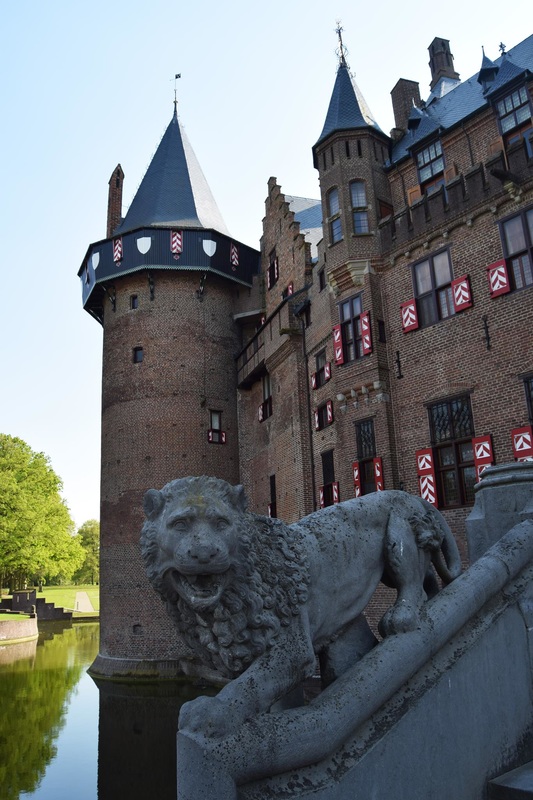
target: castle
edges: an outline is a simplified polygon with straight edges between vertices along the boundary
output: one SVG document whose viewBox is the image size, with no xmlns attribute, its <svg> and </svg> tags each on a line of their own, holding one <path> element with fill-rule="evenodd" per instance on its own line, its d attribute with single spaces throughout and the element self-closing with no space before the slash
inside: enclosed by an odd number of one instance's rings
<svg viewBox="0 0 533 800">
<path fill-rule="evenodd" d="M 244 485 L 253 511 L 293 521 L 317 508 L 381 489 L 398 488 L 420 494 L 439 507 L 458 536 L 465 562 L 469 560 L 462 536 L 463 524 L 472 507 L 474 486 L 486 465 L 533 458 L 533 94 L 533 39 L 533 35 L 492 61 L 483 53 L 479 73 L 461 83 L 447 40 L 436 38 L 429 47 L 431 76 L 430 96 L 423 102 L 417 83 L 400 78 L 391 92 L 396 126 L 388 136 L 379 128 L 352 77 L 341 41 L 339 65 L 323 128 L 312 152 L 320 183 L 320 201 L 285 195 L 274 177 L 269 180 L 260 253 L 230 237 L 175 112 L 125 218 L 121 218 L 123 171 L 119 164 L 110 179 L 107 239 L 91 244 L 80 268 L 84 306 L 103 326 L 101 561 L 101 647 L 92 674 L 112 678 L 175 676 L 184 648 L 146 582 L 138 549 L 144 491 L 186 474 L 210 474 Z"/>
</svg>

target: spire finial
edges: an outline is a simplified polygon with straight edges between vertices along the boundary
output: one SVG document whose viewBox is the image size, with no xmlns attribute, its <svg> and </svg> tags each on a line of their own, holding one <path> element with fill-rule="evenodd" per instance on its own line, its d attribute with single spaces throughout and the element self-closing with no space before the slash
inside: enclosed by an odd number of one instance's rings
<svg viewBox="0 0 533 800">
<path fill-rule="evenodd" d="M 336 52 L 338 56 L 340 61 L 340 65 L 347 67 L 346 55 L 347 51 L 343 43 L 342 36 L 343 28 L 339 19 L 335 22 L 337 26 L 335 30 L 339 40 L 339 47 Z"/>
<path fill-rule="evenodd" d="M 502 56 L 506 54 L 506 48 L 505 44 L 502 43 L 504 42 L 500 42 L 499 49 L 500 52 Z"/>
<path fill-rule="evenodd" d="M 181 73 L 177 74 L 175 74 L 174 81 L 174 109 L 176 116 L 177 114 L 177 80 L 181 78 Z"/>
</svg>

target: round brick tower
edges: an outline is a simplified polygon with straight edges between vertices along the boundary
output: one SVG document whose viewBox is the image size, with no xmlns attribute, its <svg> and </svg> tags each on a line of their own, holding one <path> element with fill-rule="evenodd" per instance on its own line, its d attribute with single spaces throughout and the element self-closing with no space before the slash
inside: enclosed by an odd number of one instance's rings
<svg viewBox="0 0 533 800">
<path fill-rule="evenodd" d="M 104 327 L 103 360 L 101 487 L 101 571 L 100 652 L 90 671 L 94 677 L 120 679 L 173 677 L 179 673 L 179 659 L 187 652 L 145 576 L 139 549 L 139 535 L 143 521 L 142 500 L 145 492 L 180 476 L 210 474 L 237 484 L 239 476 L 235 356 L 240 346 L 239 331 L 234 319 L 234 305 L 240 288 L 250 286 L 259 266 L 259 253 L 231 239 L 175 112 L 125 218 L 120 221 L 123 173 L 119 164 L 111 177 L 108 212 L 108 238 L 90 246 L 80 270 L 85 307 Z"/>
</svg>

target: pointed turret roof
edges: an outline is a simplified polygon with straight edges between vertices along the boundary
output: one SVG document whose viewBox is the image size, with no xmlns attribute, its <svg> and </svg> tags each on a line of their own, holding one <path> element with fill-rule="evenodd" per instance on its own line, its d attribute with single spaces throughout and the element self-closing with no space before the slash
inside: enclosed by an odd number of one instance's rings
<svg viewBox="0 0 533 800">
<path fill-rule="evenodd" d="M 369 127 L 381 132 L 366 102 L 357 85 L 351 76 L 345 59 L 341 58 L 324 126 L 321 134 L 315 145 L 315 147 L 331 134 L 335 132 L 349 129 Z"/>
<path fill-rule="evenodd" d="M 125 217 L 114 233 L 122 233 L 141 227 L 168 227 L 212 229 L 229 236 L 229 234 L 206 180 L 179 119 L 176 107 L 174 113 Z"/>
</svg>

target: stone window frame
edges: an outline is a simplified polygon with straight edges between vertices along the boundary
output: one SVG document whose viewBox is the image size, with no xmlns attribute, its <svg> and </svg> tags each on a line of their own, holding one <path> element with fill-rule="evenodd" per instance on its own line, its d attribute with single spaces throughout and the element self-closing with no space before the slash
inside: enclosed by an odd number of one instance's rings
<svg viewBox="0 0 533 800">
<path fill-rule="evenodd" d="M 368 215 L 368 203 L 366 187 L 366 181 L 359 179 L 355 179 L 350 182 L 350 196 L 352 212 L 353 235 L 365 235 L 370 233 Z"/>
<path fill-rule="evenodd" d="M 328 216 L 328 223 L 330 235 L 330 244 L 333 245 L 343 240 L 343 235 L 341 213 L 340 195 L 339 188 L 335 186 L 329 189 L 326 197 L 326 201 Z"/>
<path fill-rule="evenodd" d="M 417 313 L 420 328 L 428 327 L 455 315 L 453 300 L 453 292 L 451 286 L 453 279 L 453 270 L 449 248 L 444 248 L 412 264 L 412 278 L 417 307 Z M 448 272 L 445 281 L 440 273 L 444 262 L 440 263 L 444 255 L 447 260 Z M 428 265 L 427 276 L 423 274 L 424 264 Z"/>
<path fill-rule="evenodd" d="M 518 291 L 533 286 L 533 206 L 532 206 L 504 219 L 499 222 L 500 235 L 510 283 L 511 291 Z M 511 232 L 511 225 L 516 225 L 516 230 Z"/>
<path fill-rule="evenodd" d="M 373 418 L 368 418 L 363 420 L 359 420 L 354 423 L 355 431 L 357 459 L 359 466 L 361 495 L 365 495 L 376 491 L 375 478 L 375 469 L 374 460 L 376 456 L 375 431 Z"/>
<path fill-rule="evenodd" d="M 363 310 L 362 293 L 357 294 L 344 300 L 339 303 L 339 318 L 341 326 L 342 340 L 344 359 L 344 363 L 356 361 L 363 357 L 363 352 L 361 322 L 361 317 Z"/>
<path fill-rule="evenodd" d="M 456 508 L 473 505 L 474 501 L 474 486 L 476 482 L 476 471 L 472 439 L 475 434 L 470 396 L 468 393 L 437 401 L 427 405 L 431 442 L 433 451 L 438 500 L 440 508 Z"/>
</svg>

